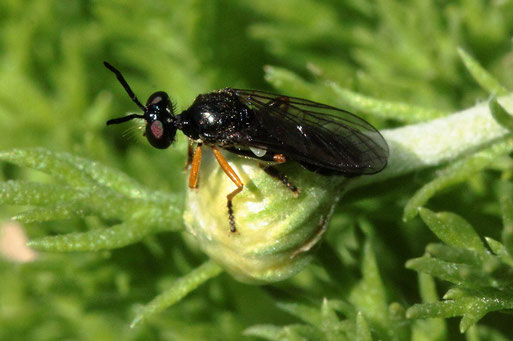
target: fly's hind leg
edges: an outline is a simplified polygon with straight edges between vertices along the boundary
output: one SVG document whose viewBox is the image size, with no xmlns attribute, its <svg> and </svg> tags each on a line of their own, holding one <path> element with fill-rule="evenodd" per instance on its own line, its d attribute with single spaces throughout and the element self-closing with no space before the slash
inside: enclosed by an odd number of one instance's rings
<svg viewBox="0 0 513 341">
<path fill-rule="evenodd" d="M 234 217 L 234 213 L 232 201 L 235 196 L 243 190 L 243 183 L 235 172 L 231 167 L 223 156 L 221 152 L 215 146 L 211 146 L 215 157 L 222 169 L 229 178 L 234 182 L 237 187 L 236 189 L 227 195 L 227 202 L 228 214 L 229 218 L 230 230 L 232 233 L 236 232 L 236 226 Z"/>
<path fill-rule="evenodd" d="M 290 98 L 286 96 L 281 96 L 279 97 L 278 97 L 269 101 L 267 105 L 270 107 L 276 107 L 284 111 L 288 111 L 290 104 Z"/>
<path fill-rule="evenodd" d="M 276 168 L 272 166 L 260 164 L 258 165 L 270 176 L 274 178 L 279 180 L 281 182 L 289 189 L 293 192 L 293 194 L 296 198 L 298 197 L 301 190 L 290 182 L 288 178 L 288 177 L 283 174 Z"/>
</svg>

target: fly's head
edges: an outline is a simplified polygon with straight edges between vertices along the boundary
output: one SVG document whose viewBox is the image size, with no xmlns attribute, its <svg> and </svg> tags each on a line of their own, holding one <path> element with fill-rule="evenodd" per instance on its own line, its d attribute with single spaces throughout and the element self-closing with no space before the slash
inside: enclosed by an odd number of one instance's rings
<svg viewBox="0 0 513 341">
<path fill-rule="evenodd" d="M 174 116 L 172 104 L 167 93 L 160 91 L 154 93 L 148 98 L 145 109 L 144 118 L 146 121 L 146 129 L 144 134 L 152 146 L 159 149 L 164 149 L 170 146 L 173 142 L 177 131 L 176 122 L 176 117 Z"/>
<path fill-rule="evenodd" d="M 174 114 L 173 106 L 167 93 L 160 91 L 153 93 L 148 99 L 145 106 L 138 100 L 119 70 L 118 70 L 105 61 L 104 64 L 109 70 L 115 74 L 118 80 L 122 85 L 130 97 L 138 106 L 143 112 L 143 114 L 133 114 L 119 118 L 114 119 L 107 121 L 107 125 L 118 124 L 137 118 L 146 120 L 145 135 L 149 143 L 154 147 L 160 149 L 168 148 L 173 142 L 177 131 L 176 118 Z"/>
</svg>

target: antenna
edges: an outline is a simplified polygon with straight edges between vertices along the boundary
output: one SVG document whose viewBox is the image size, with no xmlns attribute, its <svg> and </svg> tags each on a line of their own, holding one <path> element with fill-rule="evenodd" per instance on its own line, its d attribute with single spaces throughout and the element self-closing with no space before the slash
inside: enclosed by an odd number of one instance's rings
<svg viewBox="0 0 513 341">
<path fill-rule="evenodd" d="M 137 118 L 145 119 L 144 115 L 134 114 L 132 114 L 124 117 L 113 119 L 112 119 L 106 122 L 107 125 L 118 124 Z"/>
<path fill-rule="evenodd" d="M 104 61 L 104 63 L 105 67 L 115 74 L 118 80 L 124 88 L 127 93 L 134 103 L 135 102 L 138 106 L 140 108 L 145 112 L 146 112 L 146 108 L 138 99 L 122 75 L 121 72 L 114 67 L 110 64 L 108 62 Z M 139 117 L 138 116 L 130 115 L 128 119 L 127 120 L 135 118 Z M 110 124 L 120 123 L 125 121 L 117 122 L 112 122 L 116 120 L 112 120 L 107 123 L 111 122 Z M 120 119 L 115 119 L 118 120 L 122 120 Z"/>
</svg>

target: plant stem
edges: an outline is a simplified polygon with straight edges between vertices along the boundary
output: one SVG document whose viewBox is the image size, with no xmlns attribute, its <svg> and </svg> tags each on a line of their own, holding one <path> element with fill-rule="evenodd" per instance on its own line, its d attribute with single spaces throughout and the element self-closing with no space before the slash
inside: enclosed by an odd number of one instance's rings
<svg viewBox="0 0 513 341">
<path fill-rule="evenodd" d="M 350 186 L 356 187 L 403 175 L 407 173 L 420 170 L 425 168 L 439 165 L 480 149 L 506 136 L 509 131 L 498 123 L 492 116 L 487 101 L 472 107 L 448 116 L 423 123 L 381 131 L 389 145 L 390 155 L 388 164 L 383 172 L 372 176 L 356 178 Z M 498 99 L 502 107 L 508 112 L 513 112 L 513 93 Z"/>
</svg>

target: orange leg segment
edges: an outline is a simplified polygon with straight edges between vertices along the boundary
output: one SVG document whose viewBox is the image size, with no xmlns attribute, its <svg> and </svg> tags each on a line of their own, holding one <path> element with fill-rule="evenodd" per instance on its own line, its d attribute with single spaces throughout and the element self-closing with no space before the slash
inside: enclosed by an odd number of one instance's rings
<svg viewBox="0 0 513 341">
<path fill-rule="evenodd" d="M 185 169 L 187 170 L 188 169 L 191 167 L 194 153 L 193 143 L 190 139 L 188 142 L 188 148 L 186 164 L 184 168 Z"/>
<path fill-rule="evenodd" d="M 201 150 L 202 144 L 198 143 L 194 151 L 194 154 L 192 160 L 192 164 L 189 179 L 189 188 L 195 188 L 197 187 L 198 179 L 199 168 L 202 155 L 202 148 Z"/>
<path fill-rule="evenodd" d="M 281 96 L 269 102 L 268 105 L 271 107 L 278 107 L 279 109 L 284 111 L 288 111 L 290 104 L 290 98 L 286 96 Z"/>
<path fill-rule="evenodd" d="M 222 154 L 217 147 L 213 146 L 212 145 L 212 149 L 215 157 L 222 169 L 229 178 L 234 182 L 237 187 L 236 189 L 227 195 L 227 203 L 228 211 L 230 226 L 230 232 L 236 232 L 236 228 L 235 224 L 233 207 L 232 202 L 233 198 L 239 193 L 243 190 L 243 183 L 235 172 L 228 163 Z"/>
<path fill-rule="evenodd" d="M 282 163 L 286 162 L 286 159 L 284 155 L 282 154 L 274 154 L 273 157 L 273 161 L 278 163 Z"/>
</svg>

